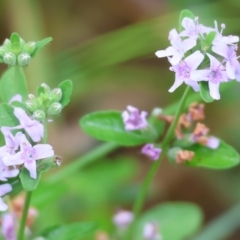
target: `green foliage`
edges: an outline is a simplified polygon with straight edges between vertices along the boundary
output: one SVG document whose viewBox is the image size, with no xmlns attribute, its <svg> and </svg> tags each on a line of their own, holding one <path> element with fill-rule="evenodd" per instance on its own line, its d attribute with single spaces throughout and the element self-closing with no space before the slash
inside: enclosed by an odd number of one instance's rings
<svg viewBox="0 0 240 240">
<path fill-rule="evenodd" d="M 142 217 L 138 221 L 135 230 L 134 240 L 143 240 L 143 231 L 145 223 L 156 223 L 159 227 L 159 232 L 162 236 L 164 240 L 184 240 L 192 235 L 200 228 L 202 221 L 202 213 L 200 208 L 194 204 L 185 202 L 174 202 L 170 203 L 166 203 L 156 206 L 144 213 Z"/>
<path fill-rule="evenodd" d="M 62 82 L 57 86 L 62 90 L 62 97 L 60 101 L 60 102 L 62 105 L 62 107 L 64 107 L 70 102 L 71 94 L 72 96 L 73 85 L 71 80 L 66 80 Z"/>
<path fill-rule="evenodd" d="M 11 127 L 15 126 L 19 123 L 13 112 L 13 108 L 7 104 L 6 103 L 2 103 L 1 105 L 0 103 L 0 127 L 4 126 L 8 126 Z"/>
<path fill-rule="evenodd" d="M 35 51 L 30 55 L 33 57 L 44 47 L 52 41 L 54 39 L 51 37 L 47 37 L 49 38 L 46 38 L 42 40 L 35 42 L 36 46 L 35 44 Z"/>
<path fill-rule="evenodd" d="M 10 36 L 11 47 L 11 51 L 17 54 L 21 52 L 22 48 L 21 40 L 20 36 L 16 33 L 12 33 L 11 38 Z"/>
<path fill-rule="evenodd" d="M 201 47 L 204 52 L 207 52 L 208 50 L 212 45 L 212 43 L 214 39 L 216 36 L 216 32 L 210 32 L 210 34 L 209 32 L 205 38 L 200 38 L 201 42 Z"/>
<path fill-rule="evenodd" d="M 17 94 L 19 94 L 22 96 L 23 100 L 26 100 L 28 95 L 28 91 L 27 86 L 26 79 L 22 68 L 18 67 L 9 67 L 2 76 L 0 82 L 0 95 L 1 99 L 5 102 L 9 102 L 12 97 Z"/>
<path fill-rule="evenodd" d="M 202 81 L 200 83 L 199 81 L 200 90 L 200 94 L 203 100 L 208 103 L 213 102 L 214 100 L 210 95 L 208 84 L 208 82 Z"/>
<path fill-rule="evenodd" d="M 179 31 L 182 31 L 183 29 L 182 25 L 182 21 L 185 17 L 193 19 L 195 18 L 195 15 L 190 11 L 186 9 L 184 10 L 182 10 L 180 14 L 179 21 Z"/>
<path fill-rule="evenodd" d="M 47 238 L 47 240 L 67 240 L 86 239 L 84 240 L 91 239 L 88 237 L 94 238 L 94 234 L 97 228 L 97 227 L 96 223 L 90 222 L 79 222 L 77 223 L 67 224 L 63 226 L 57 226 L 51 227 L 43 231 L 44 232 L 40 235 L 43 237 Z"/>
<path fill-rule="evenodd" d="M 189 162 L 186 163 L 188 166 L 203 167 L 215 169 L 224 169 L 233 167 L 239 164 L 240 160 L 240 157 L 237 151 L 231 146 L 222 141 L 217 149 L 211 149 L 205 146 L 200 145 L 196 144 L 188 148 L 188 150 L 193 151 L 195 154 L 194 158 Z"/>
<path fill-rule="evenodd" d="M 113 111 L 104 111 L 100 112 L 97 112 L 86 115 L 80 120 L 80 124 L 83 130 L 90 135 L 100 140 L 108 141 L 117 143 L 124 146 L 135 146 L 154 141 L 157 137 L 157 133 L 154 129 L 154 126 L 150 126 L 149 129 L 143 130 L 127 131 L 125 130 L 123 121 L 121 116 L 121 112 Z M 163 128 L 164 125 L 161 125 L 158 130 L 158 132 L 162 132 L 161 127 Z"/>
</svg>

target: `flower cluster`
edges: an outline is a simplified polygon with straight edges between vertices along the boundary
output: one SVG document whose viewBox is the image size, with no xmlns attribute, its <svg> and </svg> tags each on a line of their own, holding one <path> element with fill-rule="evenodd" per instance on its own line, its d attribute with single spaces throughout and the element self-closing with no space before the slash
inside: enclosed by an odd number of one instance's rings
<svg viewBox="0 0 240 240">
<path fill-rule="evenodd" d="M 55 116 L 60 114 L 62 110 L 63 106 L 60 102 L 62 98 L 62 91 L 60 88 L 56 88 L 52 90 L 50 88 L 47 84 L 43 83 L 38 89 L 38 96 L 34 96 L 33 94 L 29 94 L 28 99 L 26 103 L 26 107 L 30 113 L 31 112 L 33 114 L 33 118 L 39 121 L 43 121 L 47 116 Z"/>
<path fill-rule="evenodd" d="M 124 111 L 122 114 L 122 118 L 124 123 L 125 129 L 125 130 L 129 131 L 138 130 L 146 130 L 148 127 L 148 123 L 146 118 L 148 114 L 146 113 L 148 112 L 142 111 L 140 114 L 138 109 L 132 106 L 127 106 L 127 111 Z M 141 151 L 143 154 L 147 155 L 150 159 L 154 160 L 158 160 L 159 157 L 162 151 L 161 149 L 154 146 L 155 145 L 150 143 L 145 145 L 144 145 Z"/>
<path fill-rule="evenodd" d="M 14 116 L 19 120 L 19 125 L 12 127 L 5 126 L 1 127 L 1 131 L 4 137 L 5 141 L 5 145 L 0 148 L 0 181 L 7 181 L 8 178 L 16 177 L 19 173 L 19 169 L 22 167 L 26 168 L 29 172 L 31 178 L 36 179 L 37 177 L 37 165 L 36 161 L 42 159 L 48 158 L 53 156 L 54 152 L 51 145 L 47 144 L 39 144 L 38 142 L 43 138 L 44 132 L 44 128 L 42 123 L 36 120 L 31 117 L 21 108 L 16 107 L 14 110 Z M 7 183 L 0 186 L 1 190 L 0 197 L 13 190 L 10 184 Z M 6 210 L 7 206 L 1 199 L 0 204 L 0 210 Z"/>
<path fill-rule="evenodd" d="M 225 25 L 221 23 L 221 29 L 219 30 L 216 20 L 214 28 L 204 26 L 198 22 L 198 18 L 193 19 L 186 17 L 182 19 L 182 30 L 179 34 L 176 29 L 172 29 L 169 34 L 169 39 L 171 46 L 164 50 L 160 50 L 155 53 L 158 58 L 167 57 L 172 66 L 170 68 L 171 71 L 175 72 L 175 81 L 173 85 L 169 90 L 169 92 L 173 92 L 177 88 L 184 83 L 192 87 L 194 91 L 199 91 L 199 82 L 204 81 L 208 82 L 209 91 L 212 98 L 217 100 L 220 99 L 219 88 L 220 83 L 235 80 L 240 81 L 240 64 L 237 59 L 237 44 L 239 41 L 239 37 L 230 35 L 228 36 L 223 36 L 222 33 Z"/>
</svg>

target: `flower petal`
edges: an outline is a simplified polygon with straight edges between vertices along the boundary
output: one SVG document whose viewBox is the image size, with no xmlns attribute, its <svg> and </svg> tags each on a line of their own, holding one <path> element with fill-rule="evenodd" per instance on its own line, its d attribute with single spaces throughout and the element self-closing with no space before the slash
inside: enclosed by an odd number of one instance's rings
<svg viewBox="0 0 240 240">
<path fill-rule="evenodd" d="M 5 194 L 11 192 L 12 190 L 12 186 L 8 183 L 0 185 L 0 197 L 4 196 Z"/>
<path fill-rule="evenodd" d="M 38 144 L 33 147 L 33 148 L 35 151 L 35 156 L 36 160 L 38 159 L 42 159 L 46 158 L 51 157 L 55 154 L 54 153 L 52 146 L 48 144 Z"/>
<path fill-rule="evenodd" d="M 171 92 L 175 91 L 177 87 L 178 88 L 183 82 L 183 79 L 176 77 L 175 80 L 174 84 L 172 86 L 168 91 Z"/>
<path fill-rule="evenodd" d="M 213 99 L 218 100 L 220 99 L 219 88 L 219 83 L 214 83 L 210 81 L 209 82 L 209 86 L 210 94 Z"/>
<path fill-rule="evenodd" d="M 29 171 L 31 177 L 35 179 L 37 178 L 36 163 L 36 161 L 26 161 L 24 164 L 25 168 Z"/>
<path fill-rule="evenodd" d="M 6 211 L 8 209 L 8 205 L 4 203 L 3 199 L 0 197 L 0 211 Z"/>
</svg>

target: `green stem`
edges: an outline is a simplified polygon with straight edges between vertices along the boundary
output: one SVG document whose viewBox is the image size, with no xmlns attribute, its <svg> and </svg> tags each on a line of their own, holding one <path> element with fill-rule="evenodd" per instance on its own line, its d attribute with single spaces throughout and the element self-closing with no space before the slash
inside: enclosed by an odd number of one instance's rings
<svg viewBox="0 0 240 240">
<path fill-rule="evenodd" d="M 44 135 L 42 141 L 43 144 L 46 144 L 48 140 L 48 121 L 46 117 L 44 120 L 43 126 L 44 124 Z"/>
<path fill-rule="evenodd" d="M 168 130 L 164 139 L 162 143 L 162 152 L 159 160 L 154 162 L 153 163 L 150 168 L 144 180 L 139 194 L 136 200 L 133 208 L 134 214 L 134 219 L 136 220 L 141 211 L 145 201 L 147 193 L 147 191 L 150 185 L 152 180 L 156 173 L 160 165 L 161 161 L 165 155 L 168 148 L 168 146 L 173 137 L 175 129 L 179 119 L 180 115 L 181 115 L 184 108 L 185 103 L 187 99 L 188 94 L 190 90 L 190 87 L 188 86 L 185 91 L 182 97 L 177 110 L 174 120 Z"/>
<path fill-rule="evenodd" d="M 65 179 L 69 176 L 71 175 L 78 170 L 86 165 L 87 165 L 100 159 L 106 155 L 119 147 L 120 147 L 118 144 L 109 142 L 104 144 L 103 144 L 91 151 L 82 157 L 67 165 L 59 171 L 52 175 L 48 178 L 48 182 L 51 183 L 58 182 Z"/>
<path fill-rule="evenodd" d="M 23 210 L 22 216 L 20 224 L 19 232 L 18 233 L 18 238 L 16 239 L 20 240 L 24 240 L 24 232 L 27 218 L 28 212 L 28 211 L 30 204 L 32 193 L 31 191 L 26 193 L 26 197 Z"/>
</svg>

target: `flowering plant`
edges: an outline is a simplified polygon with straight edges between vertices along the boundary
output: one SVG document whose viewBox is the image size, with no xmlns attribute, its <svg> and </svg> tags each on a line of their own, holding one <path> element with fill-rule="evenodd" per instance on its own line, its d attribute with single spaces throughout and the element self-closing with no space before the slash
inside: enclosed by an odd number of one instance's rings
<svg viewBox="0 0 240 240">
<path fill-rule="evenodd" d="M 54 181 L 62 180 L 74 168 L 88 164 L 98 159 L 119 147 L 140 147 L 139 152 L 151 162 L 151 166 L 143 180 L 131 210 L 120 209 L 112 216 L 112 221 L 115 227 L 113 232 L 99 231 L 96 222 L 77 222 L 61 226 L 55 225 L 42 231 L 38 234 L 33 234 L 30 229 L 38 210 L 30 206 L 32 193 L 38 188 L 41 177 L 43 173 L 53 168 L 59 167 L 61 163 L 61 157 L 56 154 L 52 146 L 48 141 L 48 125 L 70 102 L 72 91 L 72 81 L 66 80 L 60 83 L 56 88 L 52 89 L 45 83 L 41 84 L 35 94 L 29 94 L 23 68 L 29 65 L 31 59 L 53 38 L 47 38 L 37 42 L 25 42 L 17 33 L 13 33 L 10 38 L 5 40 L 0 49 L 0 62 L 7 64 L 9 68 L 4 72 L 0 82 L 0 127 L 3 143 L 0 147 L 0 195 L 1 229 L 2 236 L 7 240 L 40 239 L 57 240 L 84 239 L 95 236 L 97 240 L 103 239 L 112 240 L 183 240 L 193 235 L 201 226 L 203 219 L 203 214 L 200 208 L 195 204 L 187 202 L 168 202 L 158 205 L 147 211 L 143 211 L 150 185 L 164 158 L 174 166 L 195 167 L 202 167 L 212 169 L 226 169 L 238 165 L 240 161 L 239 153 L 231 146 L 216 136 L 211 135 L 210 130 L 203 122 L 205 118 L 204 110 L 205 104 L 188 100 L 190 91 L 200 92 L 201 99 L 207 103 L 220 99 L 219 87 L 221 83 L 226 83 L 235 80 L 240 81 L 240 66 L 237 55 L 238 36 L 223 36 L 224 23 L 219 30 L 216 20 L 213 27 L 205 26 L 199 23 L 199 18 L 194 16 L 189 10 L 183 10 L 180 15 L 180 23 L 179 32 L 173 28 L 169 34 L 170 47 L 156 52 L 157 58 L 167 57 L 171 65 L 170 70 L 175 73 L 175 82 L 168 92 L 173 92 L 184 83 L 188 85 L 176 108 L 154 108 L 151 113 L 141 110 L 129 104 L 124 111 L 104 111 L 89 113 L 82 117 L 80 121 L 81 128 L 88 134 L 107 143 L 91 151 L 80 161 L 66 167 L 60 178 L 58 174 L 53 175 Z M 11 196 L 25 190 L 26 194 L 25 199 Z M 50 180 L 46 189 L 53 191 Z"/>
</svg>

